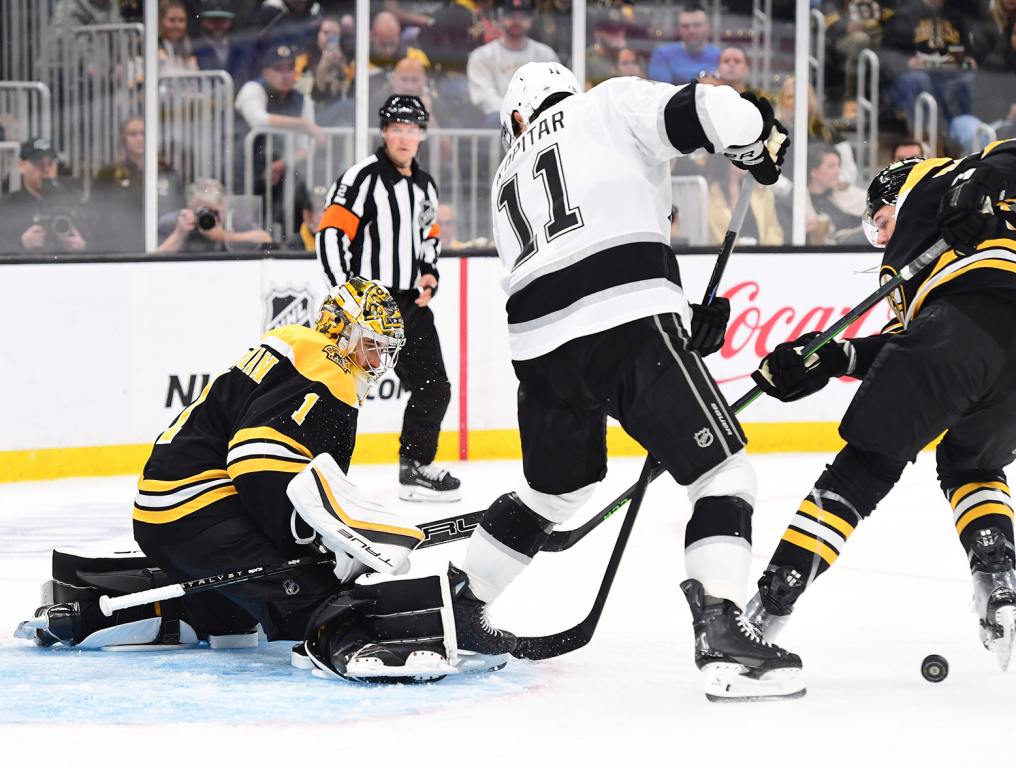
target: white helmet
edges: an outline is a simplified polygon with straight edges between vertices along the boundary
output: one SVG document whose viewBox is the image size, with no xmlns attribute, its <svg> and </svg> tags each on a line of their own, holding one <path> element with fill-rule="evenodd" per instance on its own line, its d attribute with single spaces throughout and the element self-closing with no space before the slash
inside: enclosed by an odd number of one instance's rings
<svg viewBox="0 0 1016 768">
<path fill-rule="evenodd" d="M 580 89 L 573 73 L 566 67 L 558 63 L 550 62 L 529 62 L 516 71 L 509 84 L 502 102 L 500 118 L 503 143 L 506 151 L 515 139 L 512 115 L 517 110 L 528 123 L 535 112 L 550 95 L 557 93 L 578 94 Z"/>
</svg>

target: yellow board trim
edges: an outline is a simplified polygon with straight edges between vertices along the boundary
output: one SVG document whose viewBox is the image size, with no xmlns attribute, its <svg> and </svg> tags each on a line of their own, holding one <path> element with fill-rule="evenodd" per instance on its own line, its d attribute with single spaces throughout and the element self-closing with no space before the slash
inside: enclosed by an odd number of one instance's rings
<svg viewBox="0 0 1016 768">
<path fill-rule="evenodd" d="M 827 564 L 832 565 L 838 557 L 837 553 L 827 545 L 816 539 L 805 535 L 793 530 L 788 529 L 784 534 L 782 538 L 788 542 L 819 555 Z"/>
<path fill-rule="evenodd" d="M 234 479 L 247 474 L 258 472 L 280 472 L 296 474 L 303 470 L 308 464 L 294 461 L 290 461 L 274 458 L 267 458 L 254 457 L 236 462 L 229 467 L 229 476 Z"/>
<path fill-rule="evenodd" d="M 999 481 L 989 481 L 991 482 L 969 483 L 958 487 L 953 493 L 950 498 L 950 503 L 953 508 L 957 506 L 959 502 L 969 494 L 975 491 L 984 489 L 993 488 L 1001 491 L 1007 495 L 1010 495 L 1009 488 L 1006 483 Z"/>
<path fill-rule="evenodd" d="M 234 486 L 230 485 L 220 487 L 204 493 L 182 505 L 164 511 L 142 510 L 134 506 L 133 519 L 142 522 L 154 524 L 161 524 L 173 522 L 183 517 L 206 507 L 223 499 L 238 494 Z"/>
<path fill-rule="evenodd" d="M 424 532 L 416 528 L 412 529 L 357 520 L 349 516 L 337 501 L 326 480 L 316 468 L 312 468 L 312 472 L 320 483 L 328 500 L 341 520 L 350 527 L 359 528 L 409 537 L 422 541 L 424 537 Z"/>
<path fill-rule="evenodd" d="M 998 503 L 991 503 L 976 506 L 965 514 L 957 521 L 956 526 L 957 533 L 962 533 L 971 522 L 977 519 L 985 516 L 994 514 L 1003 515 L 1012 519 L 1014 515 L 1013 511 L 1009 506 Z"/>
<path fill-rule="evenodd" d="M 237 432 L 227 446 L 229 450 L 241 443 L 254 440 L 269 440 L 285 444 L 309 459 L 313 458 L 312 453 L 304 446 L 294 439 L 270 427 L 245 428 Z"/>
<path fill-rule="evenodd" d="M 830 512 L 822 509 L 809 500 L 804 500 L 799 507 L 799 511 L 807 516 L 836 529 L 839 532 L 847 538 L 854 532 L 854 527 L 841 518 Z"/>
<path fill-rule="evenodd" d="M 228 479 L 229 475 L 225 470 L 208 470 L 199 474 L 176 480 L 158 480 L 141 478 L 138 485 L 138 490 L 142 492 L 157 492 L 172 491 L 192 483 L 196 483 L 209 480 L 222 479 Z"/>
</svg>

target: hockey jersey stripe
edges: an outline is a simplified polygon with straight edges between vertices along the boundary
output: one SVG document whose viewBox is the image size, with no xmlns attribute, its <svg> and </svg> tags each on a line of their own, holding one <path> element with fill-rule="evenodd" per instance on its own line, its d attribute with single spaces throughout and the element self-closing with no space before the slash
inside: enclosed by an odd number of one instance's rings
<svg viewBox="0 0 1016 768">
<path fill-rule="evenodd" d="M 170 523 L 231 496 L 237 495 L 237 491 L 233 485 L 229 484 L 209 491 L 200 495 L 189 502 L 164 510 L 151 510 L 135 504 L 133 515 L 133 519 L 140 522 L 155 524 Z"/>
<path fill-rule="evenodd" d="M 159 494 L 173 492 L 212 480 L 228 480 L 228 473 L 222 469 L 212 469 L 201 473 L 177 480 L 159 480 L 142 477 L 139 481 L 138 490 L 142 492 Z"/>
<path fill-rule="evenodd" d="M 227 446 L 230 451 L 248 442 L 266 441 L 270 443 L 279 443 L 292 449 L 309 460 L 313 458 L 313 454 L 304 446 L 296 440 L 271 427 L 256 427 L 238 430 L 234 435 Z"/>
<path fill-rule="evenodd" d="M 189 486 L 171 493 L 153 494 L 139 491 L 134 502 L 139 506 L 146 509 L 166 509 L 190 500 L 210 490 L 230 484 L 230 479 L 227 477 L 222 479 L 212 480 L 196 485 Z"/>
<path fill-rule="evenodd" d="M 249 474 L 259 472 L 280 472 L 296 474 L 303 470 L 310 462 L 306 460 L 297 460 L 277 458 L 246 458 L 229 465 L 230 476 L 234 479 Z"/>
<path fill-rule="evenodd" d="M 922 283 L 916 293 L 904 319 L 905 326 L 909 326 L 930 293 L 934 290 L 972 271 L 982 269 L 991 269 L 1016 274 L 1016 251 L 1010 250 L 1016 243 L 1011 239 L 985 241 L 979 250 L 968 256 L 955 260 L 947 259 L 951 254 L 955 258 L 955 251 L 947 251 L 931 276 Z"/>
<path fill-rule="evenodd" d="M 233 463 L 253 457 L 272 457 L 307 463 L 308 459 L 305 453 L 293 451 L 285 445 L 272 441 L 251 441 L 236 445 L 227 453 L 227 467 Z"/>
</svg>

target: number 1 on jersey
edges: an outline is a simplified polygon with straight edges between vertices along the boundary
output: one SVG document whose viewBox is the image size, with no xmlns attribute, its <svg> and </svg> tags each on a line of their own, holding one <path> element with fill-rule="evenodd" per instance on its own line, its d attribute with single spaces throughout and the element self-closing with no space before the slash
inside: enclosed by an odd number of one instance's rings
<svg viewBox="0 0 1016 768">
<path fill-rule="evenodd" d="M 320 395 L 313 393 L 306 394 L 302 403 L 291 415 L 291 417 L 297 425 L 302 425 L 311 408 L 317 403 Z"/>
<path fill-rule="evenodd" d="M 533 166 L 533 178 L 542 180 L 551 218 L 543 229 L 548 243 L 559 236 L 584 226 L 579 206 L 572 207 L 568 199 L 567 187 L 563 175 L 558 145 L 554 144 L 539 153 Z M 538 251 L 538 244 L 532 227 L 522 208 L 519 196 L 517 176 L 512 176 L 501 187 L 498 194 L 498 208 L 507 213 L 510 224 L 521 246 L 521 251 L 514 264 L 513 269 L 517 268 Z"/>
</svg>

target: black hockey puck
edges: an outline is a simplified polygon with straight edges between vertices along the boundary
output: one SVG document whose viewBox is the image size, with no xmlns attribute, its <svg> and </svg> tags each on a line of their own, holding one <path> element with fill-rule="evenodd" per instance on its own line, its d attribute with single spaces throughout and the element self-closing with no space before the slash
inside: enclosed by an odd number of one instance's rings
<svg viewBox="0 0 1016 768">
<path fill-rule="evenodd" d="M 947 660 L 942 655 L 933 654 L 926 656 L 922 663 L 921 671 L 924 678 L 929 682 L 936 683 L 943 681 L 948 675 L 949 668 Z"/>
</svg>

